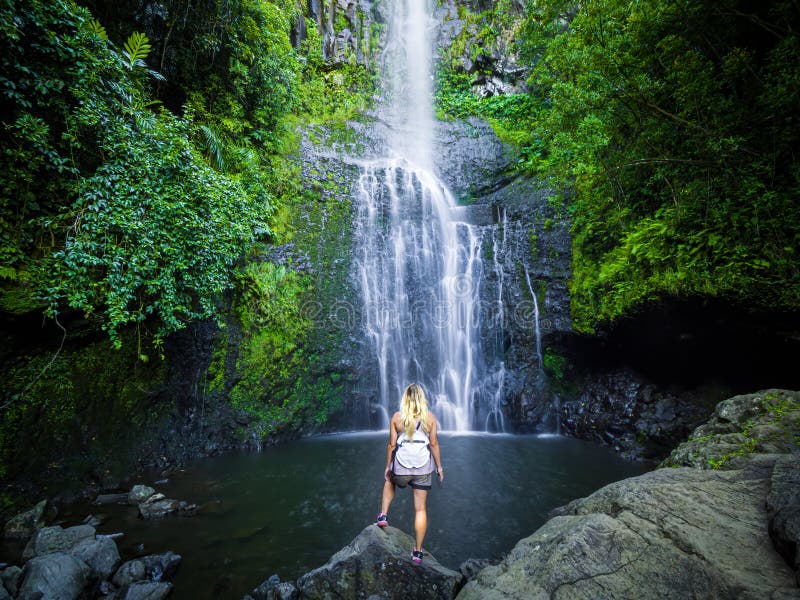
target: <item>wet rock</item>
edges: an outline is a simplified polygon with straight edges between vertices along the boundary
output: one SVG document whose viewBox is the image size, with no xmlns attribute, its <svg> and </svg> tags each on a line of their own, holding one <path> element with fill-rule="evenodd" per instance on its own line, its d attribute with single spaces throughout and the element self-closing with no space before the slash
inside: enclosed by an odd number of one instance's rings
<svg viewBox="0 0 800 600">
<path fill-rule="evenodd" d="M 170 551 L 165 553 L 150 555 L 138 558 L 144 565 L 147 578 L 153 581 L 169 580 L 173 578 L 182 560 L 181 556 Z"/>
<path fill-rule="evenodd" d="M 0 587 L 3 587 L 6 591 L 13 596 L 17 594 L 22 574 L 22 569 L 16 566 L 9 566 L 0 571 Z"/>
<path fill-rule="evenodd" d="M 260 585 L 243 598 L 243 600 L 294 600 L 299 598 L 299 592 L 293 583 L 287 582 L 281 582 L 278 574 L 273 574 Z"/>
<path fill-rule="evenodd" d="M 33 558 L 24 566 L 22 584 L 19 591 L 19 598 L 34 598 L 41 594 L 41 598 L 52 600 L 75 600 L 80 597 L 88 582 L 90 570 L 83 562 L 64 552 L 57 552 Z"/>
<path fill-rule="evenodd" d="M 325 565 L 302 576 L 296 584 L 303 598 L 365 598 L 373 594 L 381 598 L 388 589 L 398 598 L 433 599 L 451 599 L 460 586 L 464 576 L 443 566 L 427 552 L 422 565 L 416 565 L 410 560 L 415 541 L 410 536 L 393 527 L 381 528 L 369 525 L 352 542 L 334 555 Z"/>
<path fill-rule="evenodd" d="M 189 503 L 185 501 L 165 498 L 162 494 L 155 494 L 147 501 L 139 504 L 139 515 L 145 519 L 153 519 L 162 518 L 166 516 L 177 512 L 181 512 L 189 514 L 197 511 L 197 505 Z"/>
<path fill-rule="evenodd" d="M 606 486 L 587 498 L 570 503 L 531 536 L 521 541 L 499 565 L 486 568 L 459 593 L 458 600 L 532 598 L 558 596 L 602 599 L 632 597 L 647 599 L 712 597 L 720 599 L 798 597 L 793 572 L 773 549 L 767 534 L 765 501 L 776 456 L 770 455 L 755 456 L 743 470 L 704 471 L 688 468 L 666 468 Z"/>
<path fill-rule="evenodd" d="M 121 600 L 161 600 L 169 595 L 173 587 L 171 583 L 164 582 L 142 581 L 131 583 L 127 588 L 121 590 L 117 596 Z"/>
<path fill-rule="evenodd" d="M 1 585 L 0 586 L 0 600 L 12 600 L 12 598 L 8 591 Z"/>
<path fill-rule="evenodd" d="M 465 582 L 472 579 L 483 569 L 497 563 L 486 559 L 480 559 L 470 558 L 465 561 L 459 566 L 458 570 L 464 578 Z"/>
<path fill-rule="evenodd" d="M 577 385 L 581 392 L 561 401 L 561 417 L 562 431 L 569 435 L 611 446 L 627 458 L 663 459 L 713 412 L 714 406 L 714 394 L 703 390 L 676 392 L 662 389 L 631 369 L 621 368 L 602 372 L 590 372 L 582 374 Z"/>
<path fill-rule="evenodd" d="M 120 556 L 116 544 L 112 539 L 106 538 L 93 539 L 88 538 L 80 541 L 69 549 L 69 553 L 76 558 L 82 561 L 89 567 L 92 577 L 96 580 L 104 580 L 110 577 L 115 571 L 120 563 Z"/>
<path fill-rule="evenodd" d="M 112 581 L 116 586 L 123 587 L 129 586 L 132 582 L 141 581 L 147 579 L 147 573 L 145 564 L 142 560 L 136 559 L 122 564 L 114 575 Z"/>
<path fill-rule="evenodd" d="M 34 532 L 44 527 L 47 520 L 55 517 L 56 509 L 49 504 L 47 500 L 42 500 L 31 509 L 13 517 L 5 523 L 4 532 L 5 537 L 9 539 L 27 539 L 31 537 Z"/>
<path fill-rule="evenodd" d="M 87 525 L 80 525 L 64 529 L 60 526 L 47 527 L 39 530 L 28 543 L 23 552 L 23 559 L 27 560 L 33 557 L 55 552 L 68 550 L 81 540 L 88 539 L 94 539 L 95 535 L 95 529 Z"/>
<path fill-rule="evenodd" d="M 135 485 L 130 491 L 127 496 L 127 500 L 128 504 L 135 505 L 146 501 L 156 493 L 153 488 L 145 485 Z"/>
</svg>

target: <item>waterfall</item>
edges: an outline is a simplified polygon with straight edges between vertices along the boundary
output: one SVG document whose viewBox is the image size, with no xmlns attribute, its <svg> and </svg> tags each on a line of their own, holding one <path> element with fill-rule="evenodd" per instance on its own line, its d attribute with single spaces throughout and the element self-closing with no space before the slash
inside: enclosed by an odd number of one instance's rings
<svg viewBox="0 0 800 600">
<path fill-rule="evenodd" d="M 504 356 L 505 335 L 505 313 L 504 290 L 505 276 L 504 261 L 506 253 L 507 214 L 504 208 L 499 207 L 499 228 L 493 228 L 492 245 L 493 270 L 497 279 L 497 292 L 495 306 L 494 320 L 492 326 L 495 333 L 495 354 L 500 357 Z M 494 390 L 484 428 L 488 431 L 505 432 L 505 424 L 502 409 L 502 402 L 504 398 L 505 374 L 506 376 L 505 361 L 501 359 L 499 365 L 492 378 Z"/>
<path fill-rule="evenodd" d="M 528 267 L 524 265 L 524 270 L 526 281 L 532 300 L 534 308 L 534 327 L 537 357 L 538 361 L 538 369 L 543 372 L 543 358 L 541 345 L 540 315 L 537 297 L 533 289 L 530 278 Z"/>
<path fill-rule="evenodd" d="M 539 372 L 542 377 L 544 374 L 544 365 L 541 344 L 540 313 L 536 294 L 531 283 L 528 267 L 524 266 L 525 277 L 528 289 L 532 298 L 534 310 L 534 329 Z M 561 435 L 560 411 L 561 411 L 559 394 L 553 394 L 552 415 L 555 422 L 555 433 Z"/>
<path fill-rule="evenodd" d="M 484 265 L 481 256 L 482 234 L 477 227 L 460 219 L 455 198 L 435 173 L 433 142 L 434 122 L 431 91 L 432 33 L 435 23 L 424 0 L 397 0 L 393 5 L 384 63 L 388 123 L 392 132 L 385 154 L 363 162 L 357 188 L 358 221 L 356 227 L 356 278 L 363 300 L 363 324 L 376 379 L 374 404 L 385 418 L 398 408 L 403 388 L 413 381 L 423 384 L 443 429 L 466 430 L 485 426 L 489 403 L 500 401 L 487 392 L 485 367 L 481 350 L 479 296 Z"/>
</svg>

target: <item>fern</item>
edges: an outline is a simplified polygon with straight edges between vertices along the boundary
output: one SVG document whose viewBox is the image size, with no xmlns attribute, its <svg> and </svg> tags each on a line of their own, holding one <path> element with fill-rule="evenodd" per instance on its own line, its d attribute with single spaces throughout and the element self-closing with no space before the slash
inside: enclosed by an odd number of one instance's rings
<svg viewBox="0 0 800 600">
<path fill-rule="evenodd" d="M 122 54 L 126 61 L 125 66 L 131 71 L 137 67 L 148 68 L 144 60 L 148 55 L 152 48 L 146 35 L 140 32 L 134 32 L 129 37 L 124 44 Z"/>
<path fill-rule="evenodd" d="M 107 39 L 107 33 L 105 29 L 97 19 L 92 19 L 88 24 L 88 30 L 93 34 L 105 42 Z"/>
</svg>

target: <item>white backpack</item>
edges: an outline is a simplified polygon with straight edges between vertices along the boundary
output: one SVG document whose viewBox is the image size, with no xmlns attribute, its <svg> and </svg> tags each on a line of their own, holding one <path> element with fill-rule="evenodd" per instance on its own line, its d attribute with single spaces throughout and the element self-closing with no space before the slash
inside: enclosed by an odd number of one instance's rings
<svg viewBox="0 0 800 600">
<path fill-rule="evenodd" d="M 414 435 L 413 440 L 409 440 L 404 431 L 398 437 L 397 442 L 396 459 L 403 467 L 410 468 L 418 468 L 426 466 L 430 459 L 429 439 L 424 430 L 420 428 L 421 422 L 418 422 Z"/>
</svg>

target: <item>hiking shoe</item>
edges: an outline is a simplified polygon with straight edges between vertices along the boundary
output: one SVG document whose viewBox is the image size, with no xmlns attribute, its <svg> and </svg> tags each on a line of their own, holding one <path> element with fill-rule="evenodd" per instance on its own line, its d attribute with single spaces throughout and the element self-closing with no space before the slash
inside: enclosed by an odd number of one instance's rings
<svg viewBox="0 0 800 600">
<path fill-rule="evenodd" d="M 416 564 L 421 564 L 422 562 L 423 556 L 423 552 L 420 550 L 413 550 L 412 553 L 412 561 Z"/>
<path fill-rule="evenodd" d="M 382 528 L 388 526 L 388 515 L 382 513 L 378 513 L 377 518 L 376 525 Z"/>
</svg>

